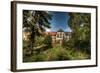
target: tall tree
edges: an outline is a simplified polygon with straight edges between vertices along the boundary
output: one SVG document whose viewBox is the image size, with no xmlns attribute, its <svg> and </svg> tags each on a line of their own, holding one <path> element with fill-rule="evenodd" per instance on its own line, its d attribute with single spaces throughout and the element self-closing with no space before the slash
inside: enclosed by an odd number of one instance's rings
<svg viewBox="0 0 100 73">
<path fill-rule="evenodd" d="M 91 23 L 91 14 L 87 13 L 69 13 L 70 18 L 69 19 L 69 25 L 72 30 L 72 37 L 73 45 L 79 48 L 81 48 L 79 47 L 83 48 L 82 44 L 85 44 L 84 47 L 86 48 L 90 48 L 90 41 L 91 29 L 91 25 L 90 27 Z M 84 42 L 85 43 L 83 43 L 83 42 Z"/>
<path fill-rule="evenodd" d="M 42 35 L 42 34 L 45 30 L 45 28 L 50 28 L 50 22 L 49 22 L 51 19 L 51 15 L 46 11 L 36 11 L 28 10 L 24 10 L 23 13 L 23 28 L 29 28 L 31 30 L 30 34 L 31 32 L 30 38 L 30 42 L 31 46 L 30 44 L 31 50 L 33 50 L 34 42 L 36 41 L 34 41 L 36 36 L 38 36 Z"/>
<path fill-rule="evenodd" d="M 59 28 L 57 32 L 64 32 L 64 30 L 60 28 L 60 30 Z"/>
</svg>

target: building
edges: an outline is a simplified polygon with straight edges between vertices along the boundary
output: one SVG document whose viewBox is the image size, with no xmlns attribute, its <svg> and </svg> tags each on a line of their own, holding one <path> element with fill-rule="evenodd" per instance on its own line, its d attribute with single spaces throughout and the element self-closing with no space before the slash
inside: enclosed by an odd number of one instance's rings
<svg viewBox="0 0 100 73">
<path fill-rule="evenodd" d="M 58 44 L 62 45 L 64 42 L 64 40 L 68 40 L 67 41 L 71 38 L 71 32 L 46 32 L 46 35 L 50 35 L 52 39 L 52 45 Z"/>
<path fill-rule="evenodd" d="M 31 30 L 28 28 L 23 28 L 22 37 L 23 35 L 23 40 L 28 41 L 29 41 L 30 33 L 31 35 Z"/>
<path fill-rule="evenodd" d="M 46 36 L 50 35 L 48 36 L 51 36 L 52 40 L 52 45 L 58 44 L 62 45 L 66 39 L 67 42 L 71 37 L 71 32 L 45 32 L 44 35 Z M 28 41 L 29 41 L 30 34 L 31 34 L 30 30 L 26 29 L 28 30 L 24 29 L 23 32 L 23 40 Z"/>
</svg>

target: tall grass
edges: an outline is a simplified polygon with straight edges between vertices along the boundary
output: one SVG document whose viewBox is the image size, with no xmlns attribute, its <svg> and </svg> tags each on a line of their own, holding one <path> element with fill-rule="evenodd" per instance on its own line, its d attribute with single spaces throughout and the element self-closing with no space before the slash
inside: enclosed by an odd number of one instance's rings
<svg viewBox="0 0 100 73">
<path fill-rule="evenodd" d="M 76 50 L 73 48 L 64 48 L 58 44 L 59 45 L 54 46 L 54 47 L 41 52 L 36 54 L 34 54 L 30 56 L 24 56 L 23 61 L 24 62 L 33 62 L 46 61 L 55 61 L 68 60 L 79 60 L 90 59 L 90 55 L 89 55 L 85 52 L 80 50 Z"/>
</svg>

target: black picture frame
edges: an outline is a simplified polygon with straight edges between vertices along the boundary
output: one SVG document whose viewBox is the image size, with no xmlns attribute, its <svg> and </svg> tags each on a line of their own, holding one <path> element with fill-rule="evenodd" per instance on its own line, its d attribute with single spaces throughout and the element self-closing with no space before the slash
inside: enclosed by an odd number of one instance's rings
<svg viewBox="0 0 100 73">
<path fill-rule="evenodd" d="M 12 1 L 11 4 L 11 71 L 15 72 L 24 71 L 30 71 L 45 70 L 59 69 L 63 69 L 76 68 L 91 67 L 96 67 L 98 64 L 98 59 L 97 52 L 98 52 L 97 48 L 97 44 L 98 36 L 97 38 L 98 33 L 97 29 L 98 25 L 97 27 L 98 23 L 97 25 L 98 20 L 98 16 L 97 18 L 98 14 L 97 16 L 98 12 L 97 14 L 98 10 L 97 6 L 83 5 L 79 5 L 69 4 L 65 4 L 51 3 L 36 2 L 19 1 Z M 93 9 L 91 8 L 95 9 L 96 14 L 95 12 L 96 16 L 95 14 L 95 23 L 96 21 L 95 25 L 96 29 L 95 27 L 96 34 L 95 37 L 96 35 L 95 41 L 95 45 L 96 43 L 95 48 L 95 58 L 96 56 L 95 60 L 95 64 L 87 65 L 83 65 L 79 66 L 81 65 L 75 66 L 71 66 L 57 67 L 43 68 L 38 68 L 24 69 L 17 69 L 17 6 L 18 4 L 22 4 L 33 5 L 37 5 L 52 6 L 56 6 L 63 7 L 61 6 L 66 7 L 73 7 L 84 8 L 88 8 Z"/>
</svg>

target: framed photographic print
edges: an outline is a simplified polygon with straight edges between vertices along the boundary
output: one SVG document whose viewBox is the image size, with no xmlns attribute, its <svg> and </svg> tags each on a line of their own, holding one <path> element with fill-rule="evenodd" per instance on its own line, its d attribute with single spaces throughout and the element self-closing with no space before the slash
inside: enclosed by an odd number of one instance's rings
<svg viewBox="0 0 100 73">
<path fill-rule="evenodd" d="M 97 65 L 97 6 L 79 5 L 64 4 L 48 3 L 30 2 L 16 1 L 12 1 L 11 4 L 11 71 L 15 71 L 13 72 L 20 71 L 24 71 L 41 70 L 60 69 L 68 68 L 72 68 L 91 67 L 96 67 Z"/>
</svg>

